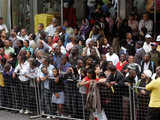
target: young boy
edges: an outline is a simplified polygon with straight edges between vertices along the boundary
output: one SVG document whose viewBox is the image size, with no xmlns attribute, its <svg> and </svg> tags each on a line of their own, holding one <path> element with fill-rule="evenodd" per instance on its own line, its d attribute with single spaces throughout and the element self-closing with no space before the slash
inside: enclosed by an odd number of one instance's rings
<svg viewBox="0 0 160 120">
<path fill-rule="evenodd" d="M 47 66 L 46 68 L 45 66 L 41 68 L 41 72 L 42 72 L 40 76 L 41 86 L 41 97 L 42 107 L 42 111 L 45 111 L 45 113 L 50 114 L 51 112 L 51 100 L 50 102 L 51 97 L 51 93 L 49 85 L 49 77 L 48 79 L 49 75 L 47 68 Z M 49 117 L 51 116 L 47 116 L 47 119 L 51 118 Z"/>
</svg>

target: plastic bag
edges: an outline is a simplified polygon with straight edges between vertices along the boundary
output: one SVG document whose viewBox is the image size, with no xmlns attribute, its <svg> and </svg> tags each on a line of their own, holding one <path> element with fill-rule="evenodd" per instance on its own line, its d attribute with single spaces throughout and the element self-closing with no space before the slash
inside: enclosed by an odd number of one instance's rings
<svg viewBox="0 0 160 120">
<path fill-rule="evenodd" d="M 103 109 L 101 112 L 102 113 L 98 113 L 96 112 L 93 114 L 95 118 L 95 120 L 108 120 L 106 115 Z"/>
</svg>

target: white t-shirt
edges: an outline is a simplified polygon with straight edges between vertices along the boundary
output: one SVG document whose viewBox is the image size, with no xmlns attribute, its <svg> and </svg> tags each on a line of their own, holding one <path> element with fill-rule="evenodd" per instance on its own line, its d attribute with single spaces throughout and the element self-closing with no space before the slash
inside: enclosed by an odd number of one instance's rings
<svg viewBox="0 0 160 120">
<path fill-rule="evenodd" d="M 5 24 L 1 24 L 3 25 L 0 25 L 0 31 L 4 29 L 5 29 L 6 33 L 8 33 L 8 30 L 6 25 Z"/>
<path fill-rule="evenodd" d="M 148 44 L 145 42 L 143 46 L 143 50 L 144 49 L 146 53 L 149 53 L 152 49 L 151 44 L 152 43 Z"/>
<path fill-rule="evenodd" d="M 23 81 L 27 81 L 30 80 L 26 77 L 24 75 L 28 73 L 29 66 L 29 62 L 27 60 L 25 63 L 20 65 L 19 63 L 18 66 L 15 68 L 14 72 L 17 73 L 18 73 L 19 70 L 19 77 L 18 77 L 20 81 L 25 82 Z"/>
<path fill-rule="evenodd" d="M 49 36 L 54 36 L 54 35 L 56 31 L 57 27 L 55 27 L 52 25 L 48 26 L 45 30 L 45 32 L 47 32 Z"/>
<path fill-rule="evenodd" d="M 112 65 L 116 65 L 119 61 L 119 59 L 118 54 L 117 56 L 114 52 L 111 56 L 108 52 L 106 55 L 106 61 L 110 61 L 114 64 Z"/>
</svg>

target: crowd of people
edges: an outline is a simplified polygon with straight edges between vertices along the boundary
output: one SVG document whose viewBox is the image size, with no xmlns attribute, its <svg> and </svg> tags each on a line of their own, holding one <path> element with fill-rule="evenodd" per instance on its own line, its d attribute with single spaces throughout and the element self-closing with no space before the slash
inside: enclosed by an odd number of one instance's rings
<svg viewBox="0 0 160 120">
<path fill-rule="evenodd" d="M 72 89 L 76 90 L 83 87 L 86 88 L 84 92 L 87 96 L 90 92 L 90 84 L 92 81 L 96 81 L 98 85 L 104 88 L 102 92 L 101 97 L 103 96 L 104 100 L 101 100 L 102 104 L 109 119 L 128 120 L 129 114 L 129 95 L 128 88 L 137 86 L 137 92 L 136 92 L 140 102 L 139 108 L 140 110 L 137 119 L 141 120 L 145 120 L 147 116 L 146 114 L 148 109 L 150 91 L 146 90 L 152 90 L 159 80 L 160 64 L 160 35 L 156 36 L 153 32 L 153 22 L 149 17 L 149 13 L 144 13 L 142 18 L 139 19 L 136 14 L 130 14 L 129 17 L 123 20 L 119 17 L 112 17 L 109 12 L 104 14 L 104 9 L 97 8 L 94 13 L 90 14 L 89 19 L 86 18 L 82 19 L 82 25 L 71 27 L 66 19 L 61 27 L 59 24 L 59 19 L 53 18 L 52 23 L 46 28 L 44 28 L 43 24 L 38 24 L 38 33 L 30 33 L 24 28 L 18 29 L 15 25 L 10 32 L 3 22 L 3 18 L 0 16 L 0 67 L 1 73 L 0 92 L 1 106 L 10 107 L 14 108 L 16 101 L 19 101 L 18 106 L 19 112 L 27 114 L 31 112 L 33 107 L 32 103 L 35 96 L 35 83 L 39 85 L 40 89 L 40 96 L 42 108 L 40 109 L 46 113 L 51 114 L 51 104 L 55 104 L 57 109 L 55 110 L 58 114 L 63 115 L 70 110 L 70 103 L 71 97 L 74 105 L 77 103 L 76 97 L 80 94 L 77 92 L 73 93 Z M 157 99 L 156 104 L 150 106 L 149 120 L 159 120 L 160 116 L 160 99 Z M 111 92 L 104 95 L 105 89 Z M 74 115 L 79 113 L 74 110 L 75 105 L 73 108 Z M 147 86 L 147 89 L 143 89 L 146 85 L 151 83 L 152 84 Z M 159 91 L 153 91 L 155 92 L 157 96 Z M 112 103 L 109 109 L 108 103 Z M 16 100 L 14 94 L 16 94 Z M 155 108 L 157 108 L 154 114 Z"/>
</svg>

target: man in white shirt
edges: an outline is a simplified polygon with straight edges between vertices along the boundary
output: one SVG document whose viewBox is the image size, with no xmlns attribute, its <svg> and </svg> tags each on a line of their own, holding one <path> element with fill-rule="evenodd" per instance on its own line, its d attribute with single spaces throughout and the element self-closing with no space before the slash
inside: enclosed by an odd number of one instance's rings
<svg viewBox="0 0 160 120">
<path fill-rule="evenodd" d="M 48 26 L 45 30 L 46 34 L 47 32 L 49 36 L 54 36 L 55 33 L 57 28 L 57 19 L 55 18 L 52 19 L 52 24 Z"/>
<path fill-rule="evenodd" d="M 147 29 L 147 33 L 150 34 L 152 34 L 153 26 L 153 21 L 149 19 L 149 16 L 146 12 L 143 16 L 143 18 L 144 19 L 140 20 L 139 25 L 139 30 L 141 33 L 142 29 L 143 28 L 145 27 Z"/>
<path fill-rule="evenodd" d="M 3 23 L 3 17 L 0 17 L 0 31 L 4 29 L 6 32 L 7 34 L 8 32 L 8 30 L 6 25 L 4 24 Z"/>
<path fill-rule="evenodd" d="M 116 65 L 119 61 L 119 59 L 118 55 L 113 52 L 113 48 L 111 46 L 109 53 L 106 54 L 106 61 L 110 61 L 114 64 L 112 65 Z"/>
<path fill-rule="evenodd" d="M 17 38 L 18 39 L 23 41 L 28 40 L 27 30 L 24 28 L 20 30 L 22 31 L 18 33 Z"/>
<path fill-rule="evenodd" d="M 152 36 L 148 34 L 145 36 L 146 41 L 144 43 L 143 48 L 147 54 L 148 53 L 152 50 L 151 42 Z"/>
</svg>

